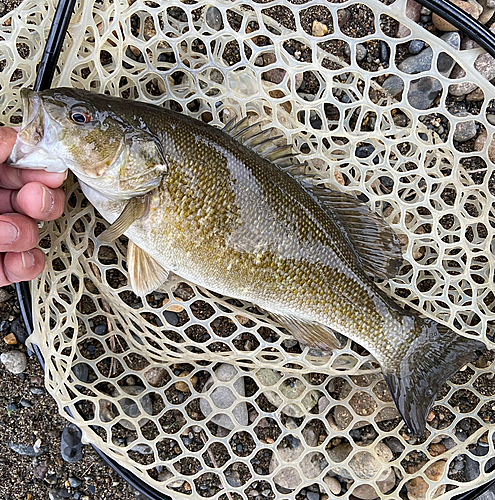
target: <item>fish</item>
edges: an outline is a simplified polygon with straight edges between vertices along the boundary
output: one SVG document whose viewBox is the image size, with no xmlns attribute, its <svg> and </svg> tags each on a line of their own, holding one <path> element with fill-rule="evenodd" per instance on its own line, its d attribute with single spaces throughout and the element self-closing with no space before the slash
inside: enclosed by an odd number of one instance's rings
<svg viewBox="0 0 495 500">
<path fill-rule="evenodd" d="M 391 227 L 360 200 L 348 194 L 323 188 L 305 174 L 290 146 L 274 146 L 271 129 L 234 120 L 221 129 L 162 107 L 72 88 L 57 88 L 38 92 L 22 89 L 23 122 L 9 160 L 12 166 L 60 172 L 69 169 L 77 176 L 84 194 L 111 226 L 98 237 L 104 243 L 124 235 L 128 237 L 127 263 L 132 289 L 142 297 L 165 283 L 170 272 L 217 293 L 257 305 L 303 344 L 329 352 L 339 347 L 342 334 L 368 350 L 378 362 L 398 410 L 412 434 L 424 435 L 427 417 L 438 392 L 447 379 L 486 349 L 482 341 L 456 333 L 446 326 L 403 308 L 377 287 L 376 280 L 387 280 L 396 275 L 403 261 L 399 241 Z"/>
</svg>

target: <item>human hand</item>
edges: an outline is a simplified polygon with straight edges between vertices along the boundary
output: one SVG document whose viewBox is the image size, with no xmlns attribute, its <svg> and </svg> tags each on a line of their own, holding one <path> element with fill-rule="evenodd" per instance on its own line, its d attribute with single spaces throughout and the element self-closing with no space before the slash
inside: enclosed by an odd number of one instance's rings
<svg viewBox="0 0 495 500">
<path fill-rule="evenodd" d="M 42 170 L 33 170 L 13 168 L 4 163 L 7 159 L 14 145 L 17 134 L 16 129 L 5 127 L 0 127 L 0 287 L 16 282 L 32 280 L 42 272 L 45 260 L 43 252 L 36 247 L 39 241 L 37 220 L 47 221 L 56 219 L 63 214 L 65 195 L 62 189 L 58 189 L 66 177 L 66 173 L 49 173 Z"/>
</svg>

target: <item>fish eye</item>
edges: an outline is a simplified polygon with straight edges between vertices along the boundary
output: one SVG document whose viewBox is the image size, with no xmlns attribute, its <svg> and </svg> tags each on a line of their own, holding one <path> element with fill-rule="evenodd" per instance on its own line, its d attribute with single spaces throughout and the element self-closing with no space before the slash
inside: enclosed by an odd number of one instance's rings
<svg viewBox="0 0 495 500">
<path fill-rule="evenodd" d="M 73 111 L 70 116 L 72 120 L 76 123 L 81 124 L 86 124 L 91 122 L 91 116 L 88 112 L 80 111 Z"/>
</svg>

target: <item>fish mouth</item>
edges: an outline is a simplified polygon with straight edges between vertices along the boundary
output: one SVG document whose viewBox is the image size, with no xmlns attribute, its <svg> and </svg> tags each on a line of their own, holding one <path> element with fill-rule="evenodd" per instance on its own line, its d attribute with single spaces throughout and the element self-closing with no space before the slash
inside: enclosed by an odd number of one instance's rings
<svg viewBox="0 0 495 500">
<path fill-rule="evenodd" d="M 68 168 L 61 159 L 55 157 L 50 144 L 56 135 L 60 138 L 60 126 L 56 125 L 50 120 L 44 107 L 40 93 L 27 89 L 21 89 L 20 93 L 23 117 L 21 129 L 18 133 L 15 145 L 8 159 L 8 163 L 14 166 L 22 168 L 43 169 L 52 172 L 63 172 Z M 49 124 L 57 129 L 55 134 L 51 133 L 45 126 Z"/>
</svg>

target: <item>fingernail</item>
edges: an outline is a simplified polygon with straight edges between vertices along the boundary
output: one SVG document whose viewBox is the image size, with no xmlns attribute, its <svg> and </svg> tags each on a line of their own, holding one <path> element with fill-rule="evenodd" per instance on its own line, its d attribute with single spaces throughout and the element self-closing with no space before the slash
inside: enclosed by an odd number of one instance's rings
<svg viewBox="0 0 495 500">
<path fill-rule="evenodd" d="M 19 231 L 17 227 L 10 223 L 5 221 L 0 221 L 0 244 L 4 244 L 4 245 L 13 243 L 17 239 L 19 235 Z"/>
<path fill-rule="evenodd" d="M 51 192 L 46 188 L 42 186 L 42 203 L 41 212 L 44 213 L 48 213 L 52 210 L 54 202 L 53 196 Z"/>
<path fill-rule="evenodd" d="M 34 266 L 35 262 L 34 256 L 31 251 L 26 251 L 21 253 L 22 265 L 23 269 L 30 269 Z"/>
</svg>

